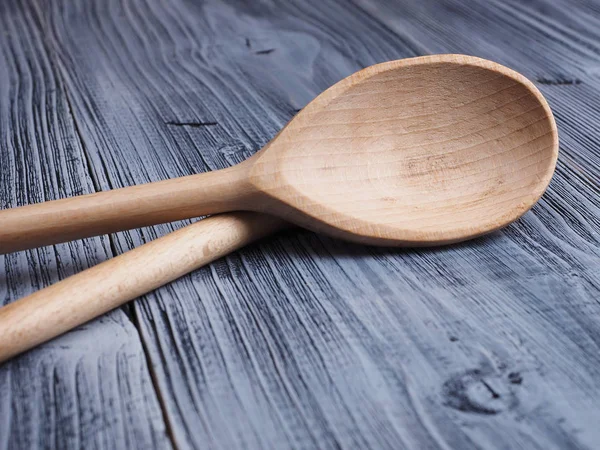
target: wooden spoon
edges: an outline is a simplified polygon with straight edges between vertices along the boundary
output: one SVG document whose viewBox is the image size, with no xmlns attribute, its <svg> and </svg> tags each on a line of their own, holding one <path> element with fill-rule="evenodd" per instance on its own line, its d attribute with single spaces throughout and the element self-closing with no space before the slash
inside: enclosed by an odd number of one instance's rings
<svg viewBox="0 0 600 450">
<path fill-rule="evenodd" d="M 267 235 L 271 234 L 289 225 L 280 219 L 263 214 L 248 212 L 237 212 L 212 216 L 180 229 L 99 264 L 0 308 L 0 363 L 16 355 L 64 333 L 134 299 Z"/>
<path fill-rule="evenodd" d="M 251 209 L 273 211 L 307 227 L 353 240 L 378 244 L 423 245 L 456 241 L 489 232 L 514 220 L 534 204 L 548 184 L 556 162 L 558 141 L 555 125 L 548 106 L 536 88 L 521 75 L 496 64 L 469 56 L 443 55 L 386 63 L 371 67 L 338 83 L 305 108 L 266 148 L 239 166 L 213 173 L 1 212 L 0 243 L 3 251 L 228 209 Z M 93 267 L 0 309 L 0 362 L 46 341 L 287 225 L 283 220 L 263 214 L 240 212 L 210 217 Z"/>
<path fill-rule="evenodd" d="M 537 88 L 522 75 L 495 63 L 474 57 L 455 55 L 434 55 L 384 63 L 363 69 L 326 90 L 300 112 L 267 146 L 243 163 L 227 169 L 165 181 L 0 211 L 0 254 L 85 237 L 225 211 L 244 210 L 269 213 L 312 230 L 363 243 L 404 246 L 441 244 L 459 241 L 495 230 L 520 217 L 537 201 L 546 188 L 554 171 L 558 150 L 557 130 L 549 107 Z"/>
</svg>

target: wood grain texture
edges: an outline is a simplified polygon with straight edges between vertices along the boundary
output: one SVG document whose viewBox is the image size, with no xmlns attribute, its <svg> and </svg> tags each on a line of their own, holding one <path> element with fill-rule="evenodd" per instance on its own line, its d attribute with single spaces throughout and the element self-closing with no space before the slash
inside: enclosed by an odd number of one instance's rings
<svg viewBox="0 0 600 450">
<path fill-rule="evenodd" d="M 372 65 L 341 80 L 311 101 L 261 150 L 248 159 L 229 168 L 0 211 L 0 253 L 14 251 L 201 216 L 241 210 L 267 213 L 316 232 L 364 244 L 401 247 L 429 246 L 454 243 L 495 231 L 520 218 L 536 203 L 546 189 L 554 172 L 558 153 L 557 127 L 548 105 L 536 86 L 522 75 L 492 61 L 464 55 L 442 54 L 403 59 Z"/>
<path fill-rule="evenodd" d="M 136 328 L 123 311 L 115 311 L 5 364 L 0 365 L 0 449 L 51 448 L 77 449 L 82 448 L 108 449 L 123 448 L 171 448 L 156 393 L 153 388 L 142 345 Z M 0 204 L 3 208 L 94 191 L 86 159 L 65 92 L 65 88 L 49 56 L 33 10 L 21 2 L 0 3 L 0 167 Z M 104 260 L 111 252 L 107 238 L 97 238 L 0 257 L 0 306 Z"/>
<path fill-rule="evenodd" d="M 219 171 L 177 178 L 84 195 L 74 196 L 0 211 L 0 221 L 4 227 L 0 232 L 0 254 L 8 253 L 136 228 L 206 215 L 239 210 L 237 205 L 246 203 L 252 196 L 254 190 L 244 178 L 245 168 L 240 165 Z"/>
<path fill-rule="evenodd" d="M 554 172 L 558 151 L 558 137 L 555 123 L 548 105 L 535 86 L 520 74 L 491 61 L 464 55 L 442 54 L 391 61 L 370 66 L 345 78 L 319 95 L 285 126 L 271 142 L 246 163 L 252 164 L 249 179 L 262 197 L 262 210 L 285 218 L 313 231 L 363 244 L 395 246 L 427 246 L 454 243 L 498 230 L 520 217 L 532 207 L 546 189 Z"/>
<path fill-rule="evenodd" d="M 561 139 L 561 155 L 549 190 L 536 207 L 508 229 L 472 243 L 441 249 L 400 251 L 352 245 L 295 230 L 250 247 L 140 299 L 132 306 L 176 447 L 183 448 L 596 448 L 600 433 L 596 425 L 600 402 L 600 295 L 600 139 L 597 126 L 600 95 L 600 4 L 589 0 L 464 2 L 457 0 L 411 2 L 374 0 L 229 2 L 91 1 L 36 2 L 38 24 L 66 90 L 97 189 L 113 188 L 227 167 L 256 152 L 303 106 L 325 88 L 362 67 L 387 60 L 435 52 L 467 53 L 498 61 L 534 79 L 555 112 Z M 113 235 L 110 241 L 117 254 L 176 228 L 173 224 Z M 0 414 L 0 440 L 10 435 L 43 435 L 43 421 L 19 428 Z M 20 286 L 19 278 L 44 273 L 42 266 L 23 262 L 20 270 L 5 270 L 10 280 L 0 286 Z M 20 395 L 18 389 L 2 389 L 3 405 Z M 35 178 L 24 192 L 41 192 L 43 179 Z M 19 145 L 1 157 L 20 158 Z M 3 22 L 15 22 L 14 14 L 3 14 Z M 27 403 L 11 401 L 13 412 Z M 73 413 L 69 421 L 87 417 Z"/>
<path fill-rule="evenodd" d="M 266 236 L 273 234 L 287 226 L 284 221 L 268 215 L 248 212 L 235 212 L 210 217 L 178 230 L 94 266 L 0 308 L 0 363 L 65 333 L 189 273 Z"/>
<path fill-rule="evenodd" d="M 361 243 L 395 246 L 432 246 L 470 239 L 498 230 L 518 219 L 534 205 L 546 189 L 553 174 L 558 154 L 558 137 L 554 117 L 538 89 L 521 75 L 496 63 L 471 56 L 446 54 L 403 59 L 370 66 L 340 81 L 313 100 L 261 150 L 243 162 L 226 169 L 13 208 L 0 211 L 0 252 L 102 234 L 230 210 L 243 212 L 222 214 L 176 231 L 0 308 L 0 363 L 45 342 L 278 230 L 285 225 L 277 216 L 325 234 Z M 248 211 L 271 212 L 274 216 L 252 214 Z"/>
</svg>

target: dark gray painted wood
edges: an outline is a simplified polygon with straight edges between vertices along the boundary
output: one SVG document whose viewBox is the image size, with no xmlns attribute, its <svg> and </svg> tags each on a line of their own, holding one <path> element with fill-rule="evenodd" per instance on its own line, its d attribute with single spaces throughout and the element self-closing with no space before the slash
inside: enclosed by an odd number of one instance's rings
<svg viewBox="0 0 600 450">
<path fill-rule="evenodd" d="M 265 240 L 135 301 L 131 312 L 145 347 L 174 445 L 185 448 L 596 448 L 599 439 L 600 311 L 600 181 L 598 119 L 600 99 L 600 4 L 586 0 L 461 2 L 357 0 L 230 2 L 123 0 L 61 1 L 36 3 L 36 24 L 47 43 L 49 64 L 58 72 L 68 98 L 77 151 L 89 160 L 88 167 L 64 169 L 66 162 L 48 164 L 90 188 L 88 168 L 96 189 L 105 189 L 215 169 L 238 162 L 264 145 L 295 112 L 326 87 L 358 69 L 377 62 L 433 52 L 459 52 L 490 58 L 519 70 L 537 82 L 556 113 L 562 144 L 557 173 L 547 194 L 521 221 L 491 236 L 450 248 L 406 251 L 360 247 L 296 230 Z M 172 224 L 112 235 L 110 245 L 117 254 L 182 225 Z M 67 195 L 35 178 L 24 191 Z M 82 243 L 73 243 L 70 256 L 82 259 Z M 108 254 L 106 239 L 89 242 Z M 45 268 L 30 262 L 28 274 L 42 273 Z M 14 160 L 26 145 L 8 147 Z M 9 285 L 21 286 L 16 276 L 9 272 Z M 154 413 L 139 408 L 139 421 Z M 54 138 L 58 148 L 75 144 Z M 4 47 L 22 49 L 22 43 L 15 42 Z"/>
<path fill-rule="evenodd" d="M 123 311 L 119 310 L 102 317 L 24 355 L 0 366 L 0 449 L 57 448 L 66 449 L 171 448 L 165 425 L 137 330 Z M 4 208 L 93 191 L 88 165 L 65 92 L 65 88 L 47 51 L 45 39 L 33 9 L 13 1 L 0 3 L 0 207 Z M 0 257 L 0 306 L 106 259 L 112 253 L 105 237 L 7 255 Z"/>
</svg>

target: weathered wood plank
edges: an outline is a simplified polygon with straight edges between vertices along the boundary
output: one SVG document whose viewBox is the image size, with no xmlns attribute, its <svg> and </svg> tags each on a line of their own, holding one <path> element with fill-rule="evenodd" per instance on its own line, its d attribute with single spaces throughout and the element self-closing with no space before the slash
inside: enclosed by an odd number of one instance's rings
<svg viewBox="0 0 600 450">
<path fill-rule="evenodd" d="M 361 67 L 377 62 L 428 52 L 463 52 L 500 61 L 536 79 L 557 114 L 562 142 L 558 171 L 548 193 L 533 211 L 506 230 L 474 242 L 443 249 L 400 251 L 359 247 L 297 230 L 248 248 L 149 295 L 134 304 L 134 314 L 149 355 L 175 441 L 179 447 L 252 448 L 318 447 L 459 448 L 593 448 L 600 437 L 594 418 L 599 413 L 600 331 L 600 235 L 597 103 L 600 92 L 598 76 L 598 6 L 590 2 L 462 2 L 458 0 L 414 2 L 348 1 L 208 2 L 110 1 L 38 3 L 39 16 L 72 101 L 73 113 L 98 186 L 104 189 L 225 167 L 258 150 L 301 107 L 324 88 Z M 115 235 L 110 239 L 118 252 L 173 229 L 172 224 Z"/>
<path fill-rule="evenodd" d="M 140 339 L 135 327 L 123 311 L 118 310 L 0 366 L 0 449 L 37 448 L 170 448 L 160 408 L 151 381 Z M 50 59 L 34 12 L 25 2 L 0 2 L 0 159 L 0 207 L 5 208 L 94 191 L 85 154 L 65 94 L 65 88 Z M 52 247 L 0 256 L 0 306 L 106 259 L 111 254 L 107 238 L 97 238 Z"/>
</svg>

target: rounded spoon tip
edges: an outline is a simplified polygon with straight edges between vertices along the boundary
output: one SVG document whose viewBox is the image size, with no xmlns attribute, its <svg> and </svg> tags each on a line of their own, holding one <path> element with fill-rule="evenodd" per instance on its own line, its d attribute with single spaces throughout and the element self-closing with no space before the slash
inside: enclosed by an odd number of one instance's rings
<svg viewBox="0 0 600 450">
<path fill-rule="evenodd" d="M 479 236 L 501 228 L 519 218 L 535 204 L 547 188 L 555 168 L 558 152 L 558 133 L 550 107 L 535 85 L 518 72 L 491 61 L 471 56 L 450 54 L 425 56 L 381 63 L 361 70 L 327 89 L 301 111 L 255 159 L 251 172 L 251 181 L 272 200 L 263 202 L 263 208 L 316 231 L 369 244 L 411 246 L 447 244 Z"/>
</svg>

